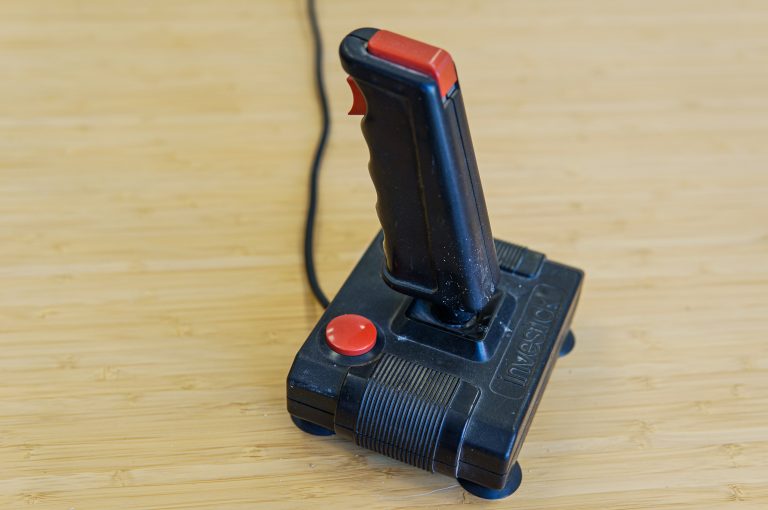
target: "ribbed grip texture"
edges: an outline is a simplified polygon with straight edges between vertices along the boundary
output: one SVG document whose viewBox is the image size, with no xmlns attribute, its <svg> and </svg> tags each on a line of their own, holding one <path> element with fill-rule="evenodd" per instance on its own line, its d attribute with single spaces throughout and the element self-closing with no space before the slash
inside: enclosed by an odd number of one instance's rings
<svg viewBox="0 0 768 510">
<path fill-rule="evenodd" d="M 387 354 L 381 360 L 368 382 L 362 399 L 355 430 L 355 442 L 359 445 L 425 470 L 432 471 L 440 429 L 448 406 L 459 384 L 459 379 L 453 375 L 437 371 L 392 355 Z"/>
<path fill-rule="evenodd" d="M 505 271 L 528 277 L 533 276 L 538 270 L 544 259 L 544 255 L 521 246 L 499 240 L 495 240 L 495 247 L 500 268 Z"/>
<path fill-rule="evenodd" d="M 524 247 L 501 241 L 496 240 L 495 245 L 497 256 L 500 266 L 503 270 L 511 272 L 514 271 L 525 251 Z"/>
</svg>

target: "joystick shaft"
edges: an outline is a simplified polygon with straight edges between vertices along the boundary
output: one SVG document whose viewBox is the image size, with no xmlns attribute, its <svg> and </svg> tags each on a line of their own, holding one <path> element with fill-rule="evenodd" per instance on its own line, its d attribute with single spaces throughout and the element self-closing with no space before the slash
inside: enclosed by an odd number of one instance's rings
<svg viewBox="0 0 768 510">
<path fill-rule="evenodd" d="M 385 282 L 395 290 L 429 302 L 438 320 L 451 323 L 462 323 L 472 318 L 490 302 L 499 278 L 499 268 L 462 97 L 453 61 L 448 53 L 436 47 L 383 30 L 358 29 L 341 42 L 340 53 L 343 67 L 349 73 L 355 101 L 350 113 L 363 113 L 362 130 L 370 151 L 369 169 L 378 197 L 376 208 L 384 233 L 385 264 L 382 273 Z"/>
</svg>

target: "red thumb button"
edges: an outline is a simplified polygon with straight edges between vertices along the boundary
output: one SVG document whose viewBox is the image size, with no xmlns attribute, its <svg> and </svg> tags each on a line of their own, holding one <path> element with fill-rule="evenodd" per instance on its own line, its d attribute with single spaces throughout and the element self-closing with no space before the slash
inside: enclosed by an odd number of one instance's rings
<svg viewBox="0 0 768 510">
<path fill-rule="evenodd" d="M 347 314 L 336 317 L 329 322 L 325 330 L 327 344 L 331 349 L 340 354 L 348 356 L 358 356 L 367 353 L 374 347 L 377 337 L 377 330 L 374 324 L 367 318 L 359 315 L 351 314 Z"/>
</svg>

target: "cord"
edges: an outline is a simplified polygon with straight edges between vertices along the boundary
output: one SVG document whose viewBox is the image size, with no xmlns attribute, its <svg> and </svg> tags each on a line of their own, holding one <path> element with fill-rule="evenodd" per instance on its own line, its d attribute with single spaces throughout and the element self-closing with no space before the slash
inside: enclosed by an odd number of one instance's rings
<svg viewBox="0 0 768 510">
<path fill-rule="evenodd" d="M 315 84 L 317 98 L 321 108 L 321 118 L 322 126 L 310 168 L 309 181 L 309 193 L 304 234 L 304 260 L 305 270 L 308 282 L 315 297 L 323 308 L 327 308 L 329 301 L 319 283 L 315 269 L 313 247 L 315 220 L 318 203 L 318 180 L 321 164 L 330 130 L 330 122 L 328 102 L 323 77 L 323 71 L 322 42 L 314 0 L 307 0 L 307 7 L 314 45 L 314 62 Z"/>
</svg>

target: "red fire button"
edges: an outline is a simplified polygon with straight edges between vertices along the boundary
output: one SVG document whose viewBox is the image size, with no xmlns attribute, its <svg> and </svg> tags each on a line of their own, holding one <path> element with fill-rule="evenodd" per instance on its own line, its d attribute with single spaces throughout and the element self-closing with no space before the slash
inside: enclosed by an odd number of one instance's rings
<svg viewBox="0 0 768 510">
<path fill-rule="evenodd" d="M 441 96 L 444 98 L 457 81 L 457 74 L 453 60 L 449 53 L 442 49 L 386 30 L 379 30 L 370 38 L 367 48 L 372 55 L 420 72 L 429 75 L 437 82 Z"/>
<path fill-rule="evenodd" d="M 358 356 L 367 353 L 374 347 L 377 337 L 377 330 L 374 324 L 370 320 L 363 316 L 354 314 L 344 314 L 336 317 L 329 322 L 325 330 L 327 344 L 331 349 L 340 354 L 348 356 Z"/>
</svg>

